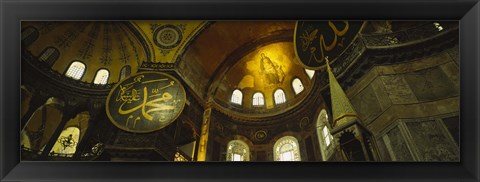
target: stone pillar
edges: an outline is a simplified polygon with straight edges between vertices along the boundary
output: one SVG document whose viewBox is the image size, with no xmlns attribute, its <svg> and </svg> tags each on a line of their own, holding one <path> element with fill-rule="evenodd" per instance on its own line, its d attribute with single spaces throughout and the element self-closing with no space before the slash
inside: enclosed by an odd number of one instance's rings
<svg viewBox="0 0 480 182">
<path fill-rule="evenodd" d="M 95 114 L 95 112 L 90 111 L 89 113 L 90 115 L 87 128 L 85 131 L 85 134 L 83 134 L 83 137 L 80 137 L 80 141 L 78 141 L 78 143 L 76 147 L 76 151 L 74 155 L 72 156 L 77 160 L 79 160 L 81 158 L 81 154 L 87 150 L 89 150 L 90 149 L 86 149 L 88 141 L 92 135 L 95 131 L 94 130 L 99 130 L 98 123 L 101 123 L 95 120 L 98 120 L 98 114 Z M 90 114 L 90 113 L 94 113 L 94 114 Z"/>
<path fill-rule="evenodd" d="M 26 86 L 22 85 L 21 88 L 21 117 L 22 119 L 27 112 L 28 112 L 31 99 L 33 95 L 32 93 Z"/>
<path fill-rule="evenodd" d="M 29 97 L 27 102 L 26 100 L 28 99 L 23 100 L 23 88 L 22 91 L 22 101 L 21 122 L 21 128 L 23 129 L 26 125 L 28 121 L 30 118 L 39 107 L 46 103 L 47 99 L 48 98 L 38 95 L 40 94 L 35 93 L 34 92 L 30 99 Z M 25 107 L 28 110 L 24 110 Z M 23 105 L 25 104 L 26 106 Z"/>
<path fill-rule="evenodd" d="M 208 138 L 209 134 L 210 124 L 211 119 L 210 119 L 213 101 L 213 99 L 211 98 L 209 98 L 206 104 L 205 110 L 204 110 L 202 123 L 200 137 L 198 148 L 197 159 L 197 161 L 204 161 L 206 160 L 207 150 Z"/>
</svg>

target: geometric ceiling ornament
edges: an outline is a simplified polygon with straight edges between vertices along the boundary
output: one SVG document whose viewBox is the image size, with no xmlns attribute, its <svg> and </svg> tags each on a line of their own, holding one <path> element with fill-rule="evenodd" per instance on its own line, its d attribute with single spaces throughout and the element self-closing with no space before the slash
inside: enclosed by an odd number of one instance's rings
<svg viewBox="0 0 480 182">
<path fill-rule="evenodd" d="M 123 80 L 114 87 L 110 92 L 107 98 L 106 105 L 106 112 L 109 119 L 114 125 L 123 130 L 138 133 L 147 133 L 162 129 L 172 123 L 181 113 L 185 105 L 186 95 L 184 88 L 178 80 L 172 76 L 165 73 L 157 72 L 140 72 Z"/>
<path fill-rule="evenodd" d="M 297 21 L 294 34 L 294 43 L 295 53 L 300 62 L 305 68 L 317 70 L 325 66 L 325 57 L 328 57 L 330 62 L 335 62 L 338 57 L 345 51 L 356 38 L 358 33 L 361 31 L 366 21 Z"/>
<path fill-rule="evenodd" d="M 176 26 L 170 24 L 166 24 L 157 28 L 154 32 L 154 41 L 156 45 L 162 49 L 171 49 L 179 45 L 182 39 L 182 31 Z"/>
</svg>

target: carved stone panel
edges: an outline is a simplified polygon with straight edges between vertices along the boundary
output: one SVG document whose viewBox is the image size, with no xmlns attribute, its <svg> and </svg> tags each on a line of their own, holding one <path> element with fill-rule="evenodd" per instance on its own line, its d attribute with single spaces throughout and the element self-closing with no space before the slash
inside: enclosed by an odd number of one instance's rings
<svg viewBox="0 0 480 182">
<path fill-rule="evenodd" d="M 390 161 L 392 160 L 389 154 L 389 152 L 384 142 L 384 140 L 377 140 L 377 144 L 379 153 L 383 161 Z"/>
<path fill-rule="evenodd" d="M 391 146 L 392 152 L 395 155 L 396 161 L 413 161 L 413 157 L 408 148 L 404 138 L 398 126 L 389 131 L 387 134 L 390 141 L 390 143 L 388 144 L 389 143 L 385 144 Z"/>
<path fill-rule="evenodd" d="M 392 101 L 389 98 L 389 96 L 385 86 L 381 77 L 378 77 L 370 83 L 377 97 L 382 110 L 386 110 L 388 108 L 392 105 Z"/>
<path fill-rule="evenodd" d="M 433 119 L 429 121 L 415 122 L 407 122 L 406 124 L 411 134 L 414 143 L 419 152 L 419 155 L 423 158 L 422 161 L 459 161 L 459 151 L 457 147 L 447 138 L 446 133 L 444 133 L 442 129 Z"/>
<path fill-rule="evenodd" d="M 379 102 L 375 93 L 372 87 L 373 86 L 368 86 L 358 94 L 352 99 L 352 103 L 355 108 L 355 109 L 365 124 L 368 124 L 380 114 L 382 113 L 382 109 L 380 106 Z"/>
<path fill-rule="evenodd" d="M 416 103 L 417 99 L 411 90 L 408 84 L 401 75 L 390 75 L 386 76 L 381 77 L 387 91 L 389 97 L 393 104 L 401 104 Z"/>
<path fill-rule="evenodd" d="M 427 101 L 437 100 L 441 98 L 446 98 L 452 96 L 458 95 L 458 91 L 452 82 L 444 72 L 438 67 L 434 67 L 436 68 L 432 68 L 405 74 L 404 77 L 407 82 L 417 98 L 420 102 Z"/>
</svg>

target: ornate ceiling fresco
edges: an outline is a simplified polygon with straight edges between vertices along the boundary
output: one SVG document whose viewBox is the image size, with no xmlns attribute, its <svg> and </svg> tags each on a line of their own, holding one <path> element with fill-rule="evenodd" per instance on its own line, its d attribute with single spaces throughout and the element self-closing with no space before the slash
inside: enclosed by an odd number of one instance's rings
<svg viewBox="0 0 480 182">
<path fill-rule="evenodd" d="M 258 48 L 244 56 L 234 65 L 230 68 L 221 81 L 215 96 L 222 101 L 226 103 L 230 102 L 230 96 L 234 89 L 239 89 L 243 92 L 244 100 L 243 108 L 252 108 L 251 99 L 254 93 L 260 92 L 265 96 L 266 108 L 270 109 L 275 106 L 273 96 L 276 89 L 284 89 L 288 101 L 298 96 L 293 92 L 292 79 L 299 78 L 308 90 L 311 81 L 305 72 L 304 68 L 298 65 L 295 54 L 293 50 L 293 44 L 290 42 L 279 42 L 266 45 Z"/>
<path fill-rule="evenodd" d="M 178 56 L 182 54 L 185 48 L 193 37 L 207 25 L 208 21 L 131 21 L 130 23 L 137 29 L 141 36 L 145 38 L 147 46 L 151 55 L 151 62 L 169 63 L 173 63 L 177 60 Z"/>
</svg>

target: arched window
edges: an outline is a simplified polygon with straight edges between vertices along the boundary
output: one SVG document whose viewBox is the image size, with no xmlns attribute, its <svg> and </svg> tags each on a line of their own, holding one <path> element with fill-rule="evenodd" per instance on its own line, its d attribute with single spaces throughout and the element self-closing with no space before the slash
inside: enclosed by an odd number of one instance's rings
<svg viewBox="0 0 480 182">
<path fill-rule="evenodd" d="M 322 109 L 318 117 L 316 126 L 318 141 L 320 142 L 319 144 L 322 150 L 322 156 L 325 161 L 327 160 L 329 155 L 330 155 L 331 151 L 328 151 L 329 146 L 333 143 L 333 137 L 330 132 L 327 126 L 328 120 L 328 115 L 326 111 L 327 110 Z"/>
<path fill-rule="evenodd" d="M 65 129 L 61 132 L 61 133 L 53 147 L 51 151 L 51 154 L 53 151 L 53 155 L 59 155 L 67 157 L 72 157 L 76 150 L 77 145 L 79 141 L 80 135 L 80 129 L 77 127 L 69 127 Z"/>
<path fill-rule="evenodd" d="M 127 77 L 131 74 L 131 67 L 128 65 L 127 65 L 123 67 L 120 73 L 120 76 L 119 81 L 122 80 Z"/>
<path fill-rule="evenodd" d="M 50 138 L 54 137 L 54 132 L 57 127 L 62 120 L 63 113 L 62 110 L 64 103 L 62 100 L 53 97 L 46 100 L 44 105 L 40 106 L 29 118 L 25 126 L 22 130 L 21 136 L 23 137 L 21 140 L 21 145 L 29 150 L 39 153 L 43 152 L 43 147 L 49 142 Z"/>
<path fill-rule="evenodd" d="M 292 82 L 292 86 L 294 90 L 295 94 L 298 94 L 304 90 L 303 84 L 302 83 L 300 79 L 299 78 L 295 78 Z"/>
<path fill-rule="evenodd" d="M 233 140 L 228 143 L 227 154 L 227 161 L 249 161 L 249 149 L 248 145 L 244 142 L 240 140 Z"/>
<path fill-rule="evenodd" d="M 39 60 L 44 62 L 51 66 L 59 57 L 59 51 L 55 48 L 51 47 L 47 47 L 39 57 Z"/>
<path fill-rule="evenodd" d="M 277 140 L 277 141 L 274 146 L 274 151 L 275 161 L 299 161 L 301 160 L 300 156 L 299 147 L 297 139 L 291 136 L 285 136 Z"/>
<path fill-rule="evenodd" d="M 262 93 L 258 92 L 256 92 L 253 96 L 253 106 L 263 106 L 265 104 L 264 101 L 264 95 Z"/>
<path fill-rule="evenodd" d="M 237 104 L 242 105 L 242 100 L 243 96 L 242 92 L 238 89 L 237 89 L 233 91 L 231 98 L 231 102 Z"/>
<path fill-rule="evenodd" d="M 94 81 L 94 84 L 106 84 L 108 80 L 109 75 L 109 71 L 105 69 L 101 69 L 97 71 Z"/>
<path fill-rule="evenodd" d="M 274 92 L 274 96 L 275 104 L 281 104 L 286 102 L 286 99 L 284 91 L 282 89 L 278 89 Z"/>
<path fill-rule="evenodd" d="M 39 32 L 33 27 L 28 27 L 23 30 L 22 31 L 21 36 L 21 40 L 23 45 L 21 46 L 27 46 L 34 42 L 39 36 Z"/>
<path fill-rule="evenodd" d="M 443 30 L 444 28 L 439 24 L 441 23 L 435 22 L 433 23 L 435 27 L 439 32 Z"/>
<path fill-rule="evenodd" d="M 307 74 L 310 79 L 312 79 L 315 73 L 315 70 L 313 70 L 305 69 L 305 73 Z"/>
<path fill-rule="evenodd" d="M 77 80 L 81 79 L 85 71 L 85 64 L 84 64 L 80 62 L 76 61 L 72 63 L 68 69 L 65 75 L 74 79 Z"/>
</svg>

